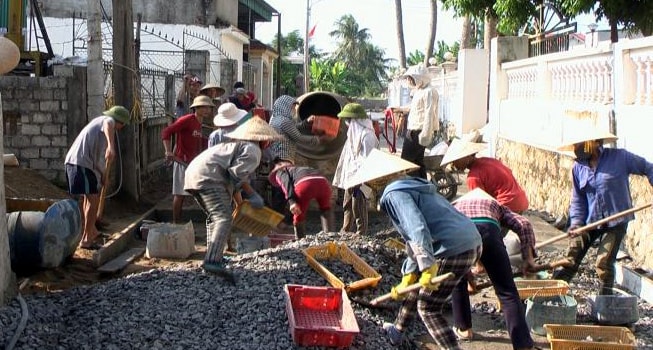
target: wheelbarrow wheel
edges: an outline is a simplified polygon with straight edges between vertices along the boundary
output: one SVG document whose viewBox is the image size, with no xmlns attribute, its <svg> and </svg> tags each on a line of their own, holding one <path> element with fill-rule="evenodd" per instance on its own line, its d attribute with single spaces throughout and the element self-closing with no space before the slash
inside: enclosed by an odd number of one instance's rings
<svg viewBox="0 0 653 350">
<path fill-rule="evenodd" d="M 431 182 L 436 186 L 438 193 L 450 201 L 454 199 L 457 193 L 458 183 L 453 175 L 447 172 L 442 172 L 440 171 L 436 172 L 430 171 L 429 174 Z"/>
</svg>

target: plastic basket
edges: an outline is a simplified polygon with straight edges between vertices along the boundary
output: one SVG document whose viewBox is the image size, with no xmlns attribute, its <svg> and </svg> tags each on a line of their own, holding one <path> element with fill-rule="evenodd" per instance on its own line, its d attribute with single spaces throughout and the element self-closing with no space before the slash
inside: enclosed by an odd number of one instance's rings
<svg viewBox="0 0 653 350">
<path fill-rule="evenodd" d="M 349 300 L 344 290 L 340 288 L 307 286 L 286 284 L 284 288 L 286 303 L 286 312 L 288 317 L 291 336 L 296 345 L 303 346 L 349 347 L 359 332 L 357 321 Z"/>
<path fill-rule="evenodd" d="M 270 247 L 273 248 L 288 241 L 290 241 L 295 239 L 295 235 L 293 234 L 269 233 L 268 237 L 270 241 Z"/>
<path fill-rule="evenodd" d="M 340 120 L 337 118 L 329 116 L 315 116 L 315 117 L 312 123 L 312 133 L 317 134 L 323 134 L 327 135 L 331 137 L 336 137 L 338 133 L 340 125 Z"/>
<path fill-rule="evenodd" d="M 568 283 L 562 280 L 529 280 L 523 279 L 523 280 L 514 280 L 519 293 L 520 299 L 524 300 L 534 296 L 543 297 L 565 295 L 569 293 L 569 287 Z"/>
<path fill-rule="evenodd" d="M 542 336 L 546 335 L 546 331 L 543 327 L 544 324 L 556 324 L 575 325 L 577 316 L 577 302 L 573 296 L 569 295 L 560 295 L 558 296 L 542 297 L 534 296 L 526 299 L 526 320 L 532 333 Z"/>
<path fill-rule="evenodd" d="M 349 292 L 371 287 L 376 287 L 382 276 L 351 250 L 347 245 L 342 243 L 329 242 L 324 245 L 308 247 L 302 251 L 306 258 L 310 266 L 326 279 L 333 287 L 344 289 Z M 337 259 L 347 264 L 352 265 L 355 271 L 364 278 L 347 284 L 346 284 L 325 267 L 317 260 Z"/>
<path fill-rule="evenodd" d="M 238 205 L 232 214 L 233 226 L 238 229 L 256 236 L 265 236 L 269 234 L 272 229 L 276 228 L 279 223 L 283 220 L 284 216 L 281 214 L 267 207 L 256 209 L 252 207 L 249 202 L 245 201 Z"/>
<path fill-rule="evenodd" d="M 565 325 L 553 324 L 545 324 L 547 338 L 551 346 L 551 350 L 630 350 L 636 348 L 636 339 L 629 329 L 624 327 L 606 326 Z"/>
<path fill-rule="evenodd" d="M 404 251 L 405 249 L 405 244 L 401 241 L 397 239 L 393 238 L 388 238 L 383 243 L 386 247 L 398 250 L 399 251 Z"/>
</svg>

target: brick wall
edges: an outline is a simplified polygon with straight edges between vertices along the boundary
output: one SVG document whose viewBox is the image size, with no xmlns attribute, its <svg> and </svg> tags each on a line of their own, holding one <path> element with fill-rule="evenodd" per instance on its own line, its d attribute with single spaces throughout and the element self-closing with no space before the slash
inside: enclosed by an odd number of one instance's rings
<svg viewBox="0 0 653 350">
<path fill-rule="evenodd" d="M 56 66 L 54 76 L 45 77 L 5 76 L 0 77 L 0 90 L 3 100 L 4 130 L 4 153 L 15 153 L 22 167 L 34 169 L 55 184 L 64 185 L 66 181 L 64 166 L 64 159 L 69 146 L 76 135 L 86 123 L 85 113 L 86 107 L 85 81 L 86 73 L 84 67 Z"/>
</svg>

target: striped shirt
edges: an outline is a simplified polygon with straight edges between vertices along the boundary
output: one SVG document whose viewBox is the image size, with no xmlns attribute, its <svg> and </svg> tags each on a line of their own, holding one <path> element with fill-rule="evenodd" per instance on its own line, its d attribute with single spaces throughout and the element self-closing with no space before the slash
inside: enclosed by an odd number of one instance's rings
<svg viewBox="0 0 653 350">
<path fill-rule="evenodd" d="M 533 250 L 533 257 L 535 257 L 535 236 L 532 224 L 524 217 L 512 211 L 507 207 L 499 204 L 496 200 L 481 198 L 472 198 L 455 201 L 453 204 L 456 209 L 468 217 L 474 222 L 481 222 L 492 223 L 498 226 L 506 227 L 515 232 L 518 236 L 520 241 L 522 257 L 527 258 L 529 251 Z"/>
</svg>

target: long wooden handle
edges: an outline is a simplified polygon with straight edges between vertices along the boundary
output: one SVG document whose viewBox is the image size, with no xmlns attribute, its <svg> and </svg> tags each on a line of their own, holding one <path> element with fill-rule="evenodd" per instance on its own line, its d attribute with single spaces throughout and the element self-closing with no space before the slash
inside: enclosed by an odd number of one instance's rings
<svg viewBox="0 0 653 350">
<path fill-rule="evenodd" d="M 595 228 L 599 226 L 608 222 L 650 207 L 653 203 L 649 203 L 634 208 L 628 209 L 605 218 L 581 227 L 574 230 L 574 232 L 579 233 L 583 233 L 587 231 Z M 538 249 L 542 247 L 553 243 L 568 237 L 567 233 L 562 234 L 552 238 L 536 244 L 534 248 Z"/>
<path fill-rule="evenodd" d="M 442 282 L 455 277 L 454 273 L 448 271 L 448 273 L 431 278 L 431 284 L 438 284 Z M 397 294 L 401 295 L 418 290 L 423 286 L 419 283 L 415 283 L 397 291 Z M 393 299 L 392 298 L 392 293 L 388 293 L 373 299 L 370 303 L 373 305 Z"/>
<path fill-rule="evenodd" d="M 96 218 L 98 221 L 102 219 L 104 209 L 105 205 L 106 194 L 108 186 L 109 175 L 111 168 L 112 161 L 111 163 L 108 159 L 106 162 L 105 172 L 102 178 L 102 183 L 103 183 L 100 195 Z"/>
</svg>

